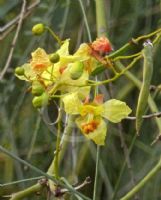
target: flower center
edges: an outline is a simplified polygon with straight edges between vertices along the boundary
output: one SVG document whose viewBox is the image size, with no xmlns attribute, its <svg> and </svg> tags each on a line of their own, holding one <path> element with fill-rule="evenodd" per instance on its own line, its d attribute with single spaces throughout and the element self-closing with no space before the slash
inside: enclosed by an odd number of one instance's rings
<svg viewBox="0 0 161 200">
<path fill-rule="evenodd" d="M 85 134 L 90 134 L 88 133 L 93 132 L 96 128 L 97 130 L 97 128 L 99 124 L 99 122 L 97 121 L 92 120 L 91 122 L 87 123 L 82 125 L 82 129 Z"/>
</svg>

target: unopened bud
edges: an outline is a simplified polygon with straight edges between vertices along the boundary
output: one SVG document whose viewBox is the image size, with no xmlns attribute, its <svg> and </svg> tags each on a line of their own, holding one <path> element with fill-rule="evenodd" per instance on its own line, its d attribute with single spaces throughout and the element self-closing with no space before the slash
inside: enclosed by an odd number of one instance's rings
<svg viewBox="0 0 161 200">
<path fill-rule="evenodd" d="M 48 95 L 45 93 L 44 92 L 41 96 L 37 96 L 33 98 L 32 103 L 35 108 L 40 108 L 48 104 Z"/>
<path fill-rule="evenodd" d="M 22 67 L 17 67 L 15 70 L 15 74 L 20 76 L 24 75 L 24 68 Z"/>
<path fill-rule="evenodd" d="M 84 66 L 82 62 L 78 61 L 72 64 L 71 65 L 69 70 L 70 74 L 70 77 L 74 80 L 75 80 L 81 77 L 81 76 L 83 72 Z"/>
<path fill-rule="evenodd" d="M 35 35 L 40 35 L 44 33 L 45 29 L 45 28 L 44 24 L 40 23 L 35 25 L 34 25 L 32 29 L 32 33 Z"/>
<path fill-rule="evenodd" d="M 49 58 L 52 63 L 57 63 L 60 59 L 60 57 L 58 53 L 52 53 L 54 54 L 50 54 Z"/>
<path fill-rule="evenodd" d="M 44 91 L 44 87 L 42 86 L 40 82 L 36 81 L 34 81 L 32 85 L 32 94 L 36 96 L 40 96 Z"/>
</svg>

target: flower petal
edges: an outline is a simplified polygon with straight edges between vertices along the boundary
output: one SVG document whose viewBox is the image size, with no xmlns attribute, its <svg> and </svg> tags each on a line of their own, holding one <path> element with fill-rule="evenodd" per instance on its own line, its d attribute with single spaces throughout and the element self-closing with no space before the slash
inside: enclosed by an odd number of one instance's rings
<svg viewBox="0 0 161 200">
<path fill-rule="evenodd" d="M 81 102 L 78 96 L 78 93 L 76 92 L 74 93 L 72 93 L 65 95 L 66 96 L 62 99 L 64 103 L 64 108 L 66 113 L 71 114 L 79 114 L 79 105 L 80 107 L 82 103 Z"/>
<path fill-rule="evenodd" d="M 94 121 L 98 122 L 98 126 L 93 131 L 86 133 L 84 129 L 82 127 L 84 126 L 81 126 L 88 123 L 86 122 L 88 122 L 86 118 L 88 117 L 88 116 L 86 117 L 80 117 L 76 119 L 76 122 L 77 126 L 78 126 L 85 137 L 92 140 L 98 145 L 103 145 L 105 144 L 105 140 L 107 131 L 107 126 L 103 119 L 101 118 L 95 118 L 91 123 L 95 122 Z M 90 125 L 90 122 L 89 123 Z"/>
<path fill-rule="evenodd" d="M 62 44 L 60 48 L 56 53 L 57 53 L 61 56 L 65 56 L 69 55 L 69 40 L 71 39 L 66 39 L 63 44 Z"/>
<path fill-rule="evenodd" d="M 112 99 L 108 101 L 103 104 L 103 111 L 101 115 L 102 116 L 110 121 L 114 123 L 118 123 L 119 122 L 130 114 L 132 110 L 125 104 L 127 103 L 114 99 Z"/>
<path fill-rule="evenodd" d="M 47 67 L 51 65 L 51 63 L 49 59 L 49 57 L 45 51 L 44 49 L 40 48 L 36 49 L 32 54 L 32 56 L 31 65 L 34 71 L 39 72 L 43 72 Z"/>
<path fill-rule="evenodd" d="M 24 75 L 20 75 L 14 74 L 21 80 L 29 81 L 36 80 L 36 75 L 35 71 L 33 71 L 30 64 L 28 63 L 25 64 L 21 66 L 24 70 Z"/>
</svg>

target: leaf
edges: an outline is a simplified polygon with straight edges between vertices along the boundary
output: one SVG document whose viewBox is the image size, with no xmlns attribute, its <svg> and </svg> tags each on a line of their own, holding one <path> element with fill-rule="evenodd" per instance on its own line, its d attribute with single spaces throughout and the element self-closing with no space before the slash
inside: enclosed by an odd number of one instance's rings
<svg viewBox="0 0 161 200">
<path fill-rule="evenodd" d="M 114 99 L 112 99 L 108 101 L 103 104 L 103 111 L 101 115 L 102 116 L 110 121 L 114 123 L 118 123 L 119 122 L 126 117 L 131 113 L 131 109 L 125 104 L 127 103 Z"/>
</svg>

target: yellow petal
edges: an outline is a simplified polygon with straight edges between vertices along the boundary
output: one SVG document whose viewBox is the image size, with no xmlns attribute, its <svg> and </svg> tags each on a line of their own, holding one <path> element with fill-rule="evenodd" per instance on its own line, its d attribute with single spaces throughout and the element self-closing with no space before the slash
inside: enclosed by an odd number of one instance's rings
<svg viewBox="0 0 161 200">
<path fill-rule="evenodd" d="M 21 80 L 29 81 L 36 80 L 36 74 L 33 70 L 30 64 L 28 63 L 25 64 L 21 66 L 24 70 L 24 75 L 20 75 L 14 74 Z"/>
<path fill-rule="evenodd" d="M 49 59 L 49 57 L 46 53 L 44 49 L 40 48 L 36 49 L 32 54 L 32 58 L 31 63 L 30 63 L 34 71 L 35 70 L 37 72 L 41 72 L 45 70 L 47 67 L 51 65 L 51 63 Z"/>
<path fill-rule="evenodd" d="M 64 96 L 62 100 L 63 100 L 65 112 L 69 114 L 79 114 L 79 105 L 80 107 L 82 103 L 81 102 L 78 96 L 78 94 L 76 91 L 75 93 L 71 93 Z"/>
<path fill-rule="evenodd" d="M 65 56 L 69 55 L 69 40 L 71 39 L 66 39 L 63 44 L 62 44 L 60 48 L 56 53 L 58 53 L 61 58 L 61 56 Z"/>
<path fill-rule="evenodd" d="M 92 114 L 96 116 L 101 115 L 102 111 L 102 106 L 97 106 L 89 104 L 85 105 L 82 105 L 80 108 L 80 114 L 83 116 L 88 114 Z"/>
<path fill-rule="evenodd" d="M 76 119 L 76 122 L 77 126 L 78 126 L 85 137 L 92 140 L 98 145 L 103 145 L 105 144 L 105 140 L 107 131 L 107 126 L 105 122 L 100 118 L 95 118 L 92 122 L 96 121 L 97 123 L 98 121 L 98 125 L 95 130 L 92 131 L 87 133 L 86 134 L 84 126 L 88 123 L 90 124 L 90 122 L 88 121 L 86 117 L 80 117 Z"/>
<path fill-rule="evenodd" d="M 131 112 L 132 110 L 125 104 L 127 103 L 114 99 L 112 99 L 108 101 L 103 104 L 103 110 L 101 116 L 102 116 L 110 121 L 114 123 L 118 123 L 119 122 L 123 119 L 127 117 Z"/>
</svg>

